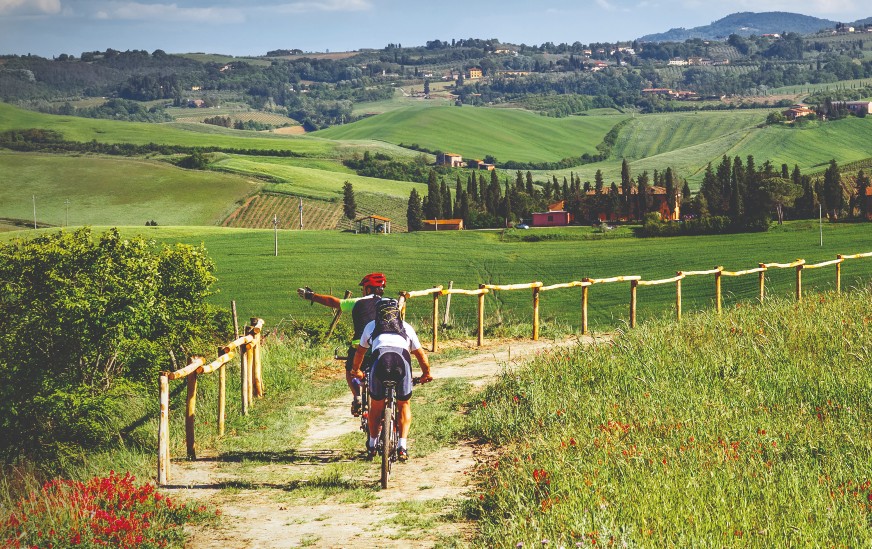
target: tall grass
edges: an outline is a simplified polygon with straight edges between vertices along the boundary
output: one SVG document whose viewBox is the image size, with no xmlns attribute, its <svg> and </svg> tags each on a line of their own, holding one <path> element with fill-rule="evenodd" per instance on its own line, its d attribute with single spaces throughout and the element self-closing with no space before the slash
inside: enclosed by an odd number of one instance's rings
<svg viewBox="0 0 872 549">
<path fill-rule="evenodd" d="M 470 420 L 474 434 L 502 448 L 503 453 L 478 471 L 480 491 L 471 510 L 480 519 L 480 545 L 498 547 L 538 544 L 543 540 L 566 545 L 615 542 L 623 546 L 726 546 L 821 545 L 868 546 L 872 541 L 872 443 L 867 432 L 872 413 L 872 375 L 868 368 L 872 354 L 872 288 L 867 287 L 843 296 L 819 294 L 798 302 L 774 299 L 761 306 L 738 305 L 724 314 L 700 313 L 679 322 L 650 323 L 616 339 L 615 344 L 551 352 L 530 363 L 523 371 L 505 375 L 473 408 Z"/>
</svg>

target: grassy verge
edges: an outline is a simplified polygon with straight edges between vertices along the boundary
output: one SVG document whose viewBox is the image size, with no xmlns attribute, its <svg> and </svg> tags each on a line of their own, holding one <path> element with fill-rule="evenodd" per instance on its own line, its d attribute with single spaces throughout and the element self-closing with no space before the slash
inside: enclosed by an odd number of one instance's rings
<svg viewBox="0 0 872 549">
<path fill-rule="evenodd" d="M 777 299 L 757 307 L 738 306 L 722 316 L 702 312 L 679 323 L 650 323 L 608 345 L 555 352 L 534 361 L 525 370 L 506 377 L 485 393 L 470 415 L 474 433 L 505 451 L 477 473 L 481 490 L 470 511 L 480 520 L 480 544 L 493 547 L 529 546 L 547 541 L 559 545 L 616 543 L 622 546 L 722 546 L 825 545 L 868 546 L 872 540 L 872 446 L 867 427 L 872 416 L 872 376 L 868 368 L 872 338 L 870 308 L 870 287 L 842 296 L 821 293 L 799 303 Z"/>
</svg>

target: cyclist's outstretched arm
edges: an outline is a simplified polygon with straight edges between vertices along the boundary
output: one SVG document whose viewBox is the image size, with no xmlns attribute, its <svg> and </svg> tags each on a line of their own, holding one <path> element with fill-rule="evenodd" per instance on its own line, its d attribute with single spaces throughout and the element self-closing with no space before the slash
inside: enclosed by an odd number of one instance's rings
<svg viewBox="0 0 872 549">
<path fill-rule="evenodd" d="M 339 298 L 333 296 L 314 293 L 310 288 L 306 287 L 304 288 L 298 288 L 297 293 L 299 297 L 331 308 L 338 309 L 341 305 Z"/>
<path fill-rule="evenodd" d="M 432 380 L 430 364 L 426 353 L 422 348 L 420 348 L 410 352 L 417 360 L 422 371 L 422 375 L 420 379 L 421 384 Z"/>
</svg>

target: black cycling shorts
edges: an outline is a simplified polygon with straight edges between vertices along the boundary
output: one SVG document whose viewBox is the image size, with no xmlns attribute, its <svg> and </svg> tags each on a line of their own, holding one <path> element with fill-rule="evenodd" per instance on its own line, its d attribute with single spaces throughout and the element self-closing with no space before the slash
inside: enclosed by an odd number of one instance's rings
<svg viewBox="0 0 872 549">
<path fill-rule="evenodd" d="M 407 349 L 393 348 L 388 348 L 380 348 L 376 353 L 374 364 L 368 375 L 368 380 L 370 396 L 373 400 L 384 400 L 386 393 L 383 383 L 387 381 L 396 381 L 396 400 L 405 401 L 411 399 L 412 388 L 411 357 Z"/>
</svg>

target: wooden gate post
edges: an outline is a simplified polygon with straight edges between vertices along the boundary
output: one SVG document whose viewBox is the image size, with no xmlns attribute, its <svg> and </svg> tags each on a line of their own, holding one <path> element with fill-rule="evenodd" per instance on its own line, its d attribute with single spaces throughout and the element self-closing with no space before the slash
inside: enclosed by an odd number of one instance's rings
<svg viewBox="0 0 872 549">
<path fill-rule="evenodd" d="M 676 282 L 676 317 L 679 322 L 682 317 L 682 280 L 680 277 Z M 682 272 L 678 271 L 676 275 L 681 276 Z"/>
<path fill-rule="evenodd" d="M 187 456 L 189 460 L 195 460 L 196 456 L 194 432 L 196 409 L 196 399 L 198 375 L 196 371 L 191 373 L 186 377 L 187 387 L 186 412 L 185 417 Z"/>
<path fill-rule="evenodd" d="M 630 328 L 636 328 L 637 304 L 637 294 L 638 280 L 631 280 L 630 297 Z"/>
<path fill-rule="evenodd" d="M 532 287 L 533 297 L 533 330 L 532 337 L 533 341 L 538 341 L 539 337 L 539 309 L 540 287 Z"/>
<path fill-rule="evenodd" d="M 157 481 L 160 486 L 166 485 L 168 481 L 168 471 L 170 462 L 169 451 L 169 400 L 168 377 L 166 372 L 162 372 L 159 377 L 160 401 L 159 423 L 158 430 L 158 462 Z"/>
<path fill-rule="evenodd" d="M 477 335 L 477 345 L 481 346 L 483 342 L 483 335 L 484 313 L 484 299 L 485 295 L 484 291 L 484 284 L 480 284 L 479 289 L 483 291 L 478 295 L 478 312 Z"/>
<path fill-rule="evenodd" d="M 836 292 L 839 296 L 841 287 L 841 262 L 836 263 Z M 843 254 L 838 254 L 836 259 L 843 260 Z"/>
<path fill-rule="evenodd" d="M 219 369 L 218 405 L 218 413 L 217 421 L 218 437 L 223 436 L 225 431 L 226 401 L 226 364 L 223 364 Z M 224 348 L 219 347 L 217 353 L 219 357 L 223 356 L 225 352 Z"/>
<path fill-rule="evenodd" d="M 437 352 L 438 340 L 439 311 L 439 300 L 440 292 L 433 292 L 433 313 L 432 317 L 433 327 L 433 331 L 432 352 Z"/>
<path fill-rule="evenodd" d="M 718 271 L 715 274 L 715 281 L 716 303 L 716 311 L 719 315 L 722 310 L 722 294 L 721 289 L 722 271 L 723 267 L 717 267 Z"/>
<path fill-rule="evenodd" d="M 588 296 L 589 285 L 583 285 L 582 288 L 582 335 L 586 335 L 588 332 L 588 304 L 589 294 Z M 584 278 L 581 282 L 589 282 L 589 278 Z"/>
<path fill-rule="evenodd" d="M 797 301 L 801 301 L 802 297 L 802 272 L 804 267 L 805 266 L 801 264 L 796 266 L 796 297 Z"/>
<path fill-rule="evenodd" d="M 254 349 L 257 344 L 254 341 L 246 346 L 248 373 L 248 388 L 247 399 L 249 407 L 253 406 L 254 400 L 255 371 L 254 358 Z M 251 327 L 246 327 L 246 335 L 254 337 L 254 333 Z"/>
<path fill-rule="evenodd" d="M 760 263 L 759 268 L 763 269 L 758 274 L 759 282 L 758 280 L 759 286 L 759 300 L 761 303 L 764 301 L 765 293 L 765 270 L 766 268 L 764 264 Z"/>
</svg>

